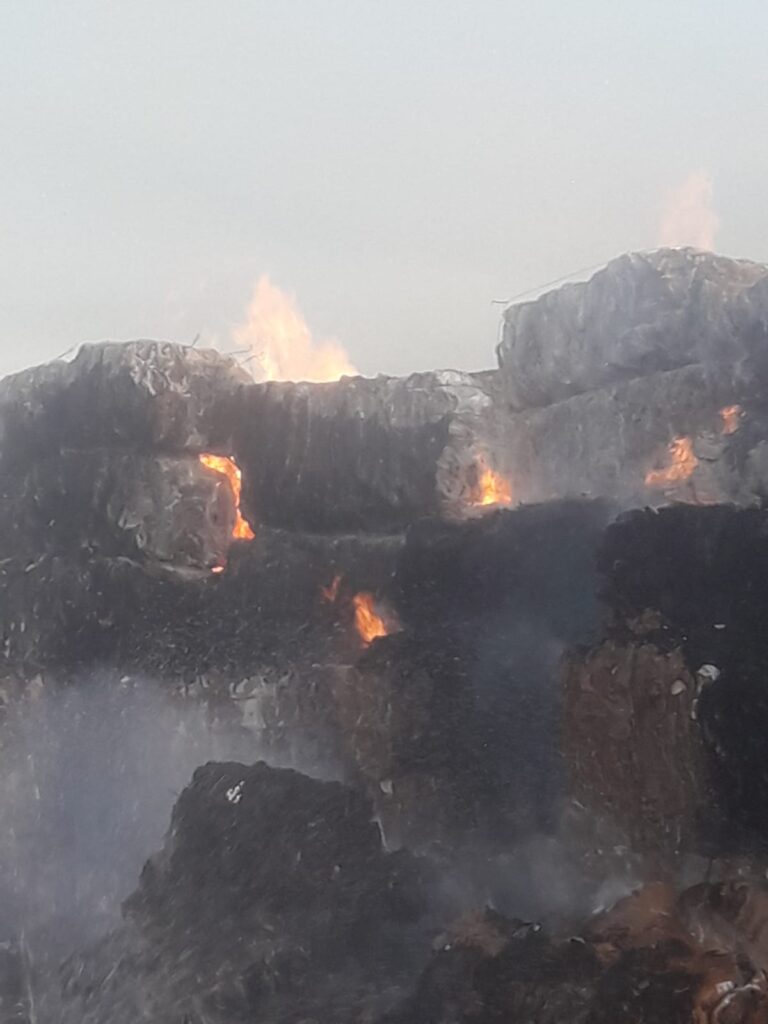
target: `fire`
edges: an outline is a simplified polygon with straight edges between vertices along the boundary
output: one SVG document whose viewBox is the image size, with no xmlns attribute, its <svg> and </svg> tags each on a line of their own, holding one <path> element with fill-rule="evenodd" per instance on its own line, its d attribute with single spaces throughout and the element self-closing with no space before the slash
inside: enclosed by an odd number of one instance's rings
<svg viewBox="0 0 768 1024">
<path fill-rule="evenodd" d="M 236 517 L 232 533 L 232 539 L 252 540 L 255 536 L 250 526 L 241 514 L 240 507 L 240 499 L 242 483 L 242 472 L 231 458 L 205 453 L 199 456 L 200 462 L 208 469 L 218 473 L 226 478 L 233 493 L 236 512 Z"/>
<path fill-rule="evenodd" d="M 719 219 L 713 208 L 713 183 L 711 177 L 702 171 L 692 173 L 669 195 L 660 226 L 659 233 L 659 243 L 663 246 L 691 246 L 712 252 L 715 247 L 715 237 L 720 224 Z"/>
<path fill-rule="evenodd" d="M 733 405 L 722 408 L 719 413 L 723 423 L 722 430 L 722 434 L 727 435 L 734 434 L 739 428 L 742 409 L 740 405 Z"/>
<path fill-rule="evenodd" d="M 361 592 L 353 596 L 354 617 L 355 625 L 358 633 L 364 643 L 369 645 L 374 639 L 389 635 L 392 631 L 376 609 L 374 596 L 369 592 Z"/>
<path fill-rule="evenodd" d="M 338 597 L 341 580 L 341 576 L 337 574 L 333 578 L 329 586 L 321 586 L 321 595 L 323 599 L 329 603 L 335 603 Z"/>
<path fill-rule="evenodd" d="M 646 485 L 650 487 L 661 487 L 686 481 L 690 478 L 699 461 L 693 450 L 692 440 L 687 437 L 681 437 L 673 440 L 668 446 L 670 464 L 665 468 L 649 471 L 645 478 Z"/>
<path fill-rule="evenodd" d="M 485 465 L 480 472 L 475 486 L 472 490 L 471 503 L 476 506 L 505 505 L 512 505 L 512 493 L 510 481 Z"/>
<path fill-rule="evenodd" d="M 334 340 L 315 340 L 293 298 L 276 287 L 265 274 L 258 280 L 248 309 L 246 322 L 234 331 L 236 346 L 252 350 L 251 363 L 260 369 L 259 379 L 270 380 L 322 382 L 335 381 L 346 375 L 354 375 L 358 372 L 351 363 L 344 348 Z"/>
</svg>

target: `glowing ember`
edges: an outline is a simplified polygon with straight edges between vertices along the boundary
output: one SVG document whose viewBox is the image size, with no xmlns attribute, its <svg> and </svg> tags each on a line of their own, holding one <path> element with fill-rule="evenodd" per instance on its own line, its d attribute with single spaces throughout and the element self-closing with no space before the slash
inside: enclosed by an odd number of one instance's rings
<svg viewBox="0 0 768 1024">
<path fill-rule="evenodd" d="M 211 573 L 218 574 L 223 573 L 225 569 L 225 565 L 216 565 L 211 568 Z"/>
<path fill-rule="evenodd" d="M 646 486 L 657 488 L 684 482 L 690 478 L 699 461 L 694 452 L 691 439 L 687 437 L 681 437 L 673 440 L 668 447 L 669 465 L 661 469 L 649 471 L 645 478 Z"/>
<path fill-rule="evenodd" d="M 471 504 L 476 506 L 507 505 L 512 505 L 512 494 L 510 481 L 488 467 L 483 467 L 478 476 L 477 482 L 472 491 Z"/>
<path fill-rule="evenodd" d="M 235 330 L 234 335 L 236 346 L 252 350 L 249 366 L 256 371 L 260 379 L 267 380 L 323 382 L 335 381 L 346 375 L 355 375 L 356 371 L 342 346 L 333 340 L 315 340 L 292 298 L 271 283 L 267 276 L 262 276 L 257 282 L 247 314 L 247 322 Z"/>
<path fill-rule="evenodd" d="M 371 643 L 374 639 L 389 635 L 392 631 L 376 609 L 374 596 L 368 592 L 361 592 L 353 596 L 354 618 L 355 626 L 360 637 L 365 644 Z"/>
<path fill-rule="evenodd" d="M 722 420 L 722 434 L 726 435 L 730 435 L 736 432 L 739 428 L 742 409 L 738 404 L 722 408 L 719 413 Z"/>
<path fill-rule="evenodd" d="M 205 453 L 199 456 L 200 462 L 208 469 L 218 473 L 226 478 L 232 491 L 236 512 L 236 517 L 232 533 L 232 539 L 252 540 L 255 536 L 250 526 L 240 512 L 240 500 L 242 481 L 241 471 L 232 459 L 228 457 Z"/>
<path fill-rule="evenodd" d="M 328 587 L 321 586 L 321 595 L 324 600 L 330 603 L 335 603 L 338 597 L 341 580 L 341 576 L 338 574 L 334 576 L 332 581 Z"/>
</svg>

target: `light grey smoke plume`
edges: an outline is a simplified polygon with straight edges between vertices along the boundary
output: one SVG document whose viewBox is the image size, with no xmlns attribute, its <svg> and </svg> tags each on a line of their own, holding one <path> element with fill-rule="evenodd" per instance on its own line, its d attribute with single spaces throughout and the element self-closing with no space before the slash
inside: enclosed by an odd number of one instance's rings
<svg viewBox="0 0 768 1024">
<path fill-rule="evenodd" d="M 119 680 L 105 672 L 61 689 L 46 689 L 15 707 L 7 724 L 9 738 L 0 752 L 0 769 L 4 781 L 0 801 L 3 826 L 0 846 L 0 941 L 15 937 L 23 927 L 30 944 L 47 953 L 65 953 L 73 946 L 101 935 L 119 920 L 121 901 L 134 889 L 144 860 L 160 846 L 176 796 L 188 782 L 195 768 L 208 760 L 236 758 L 253 761 L 258 755 L 253 739 L 233 729 L 223 733 L 211 728 L 204 705 L 181 700 L 150 680 Z"/>
</svg>

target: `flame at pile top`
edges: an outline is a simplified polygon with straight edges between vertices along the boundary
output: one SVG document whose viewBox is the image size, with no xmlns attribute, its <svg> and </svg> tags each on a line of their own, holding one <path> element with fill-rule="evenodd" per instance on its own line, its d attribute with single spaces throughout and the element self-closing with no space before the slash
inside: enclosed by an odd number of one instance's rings
<svg viewBox="0 0 768 1024">
<path fill-rule="evenodd" d="M 242 472 L 231 458 L 205 453 L 199 456 L 200 462 L 207 468 L 220 474 L 225 477 L 232 491 L 236 512 L 236 517 L 232 533 L 232 539 L 250 540 L 254 538 L 254 533 L 247 521 L 243 517 L 240 510 L 240 499 L 242 483 Z"/>
<path fill-rule="evenodd" d="M 473 487 L 470 501 L 473 506 L 512 505 L 512 491 L 510 481 L 487 466 L 483 466 L 479 471 L 476 485 Z"/>
<path fill-rule="evenodd" d="M 354 595 L 353 600 L 355 627 L 363 643 L 368 644 L 377 638 L 386 636 L 399 630 L 398 626 L 390 627 L 377 610 L 375 598 L 370 592 L 361 592 Z"/>
<path fill-rule="evenodd" d="M 358 372 L 351 363 L 344 348 L 334 340 L 315 341 L 310 330 L 292 298 L 271 283 L 267 276 L 262 276 L 257 282 L 247 314 L 247 321 L 235 330 L 234 337 L 238 347 L 251 349 L 252 357 L 249 364 L 259 378 L 265 380 L 323 382 L 335 381 L 346 375 L 354 375 Z"/>
<path fill-rule="evenodd" d="M 739 428 L 742 409 L 740 405 L 733 405 L 722 408 L 719 412 L 722 422 L 722 434 L 726 435 L 730 435 L 736 432 Z"/>
<path fill-rule="evenodd" d="M 699 461 L 694 452 L 691 437 L 681 437 L 673 440 L 668 446 L 670 464 L 664 468 L 650 471 L 646 474 L 645 481 L 647 486 L 657 488 L 683 482 L 690 478 Z"/>
</svg>

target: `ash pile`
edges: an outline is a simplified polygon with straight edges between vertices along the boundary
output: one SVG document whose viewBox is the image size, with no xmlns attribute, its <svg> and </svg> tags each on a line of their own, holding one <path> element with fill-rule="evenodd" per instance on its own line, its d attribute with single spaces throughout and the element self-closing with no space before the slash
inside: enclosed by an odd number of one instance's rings
<svg viewBox="0 0 768 1024">
<path fill-rule="evenodd" d="M 472 374 L 444 371 L 325 384 L 255 383 L 228 357 L 166 342 L 84 345 L 73 360 L 22 372 L 0 383 L 0 762 L 6 785 L 0 859 L 0 1021 L 232 1024 L 248 1021 L 414 1023 L 521 1021 L 756 1022 L 768 1019 L 768 906 L 764 768 L 768 523 L 762 504 L 768 481 L 768 267 L 689 250 L 666 250 L 618 258 L 586 284 L 572 285 L 506 311 L 496 370 Z"/>
</svg>

